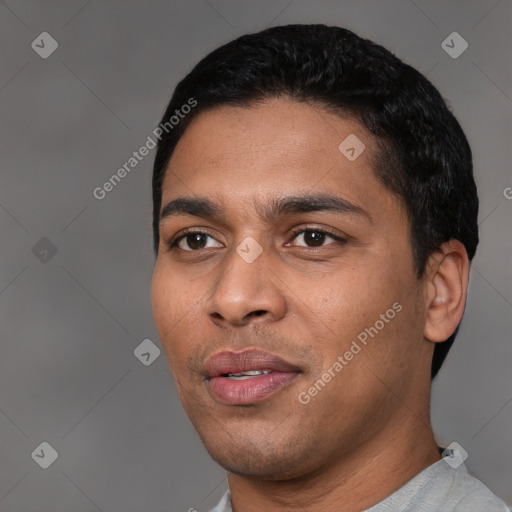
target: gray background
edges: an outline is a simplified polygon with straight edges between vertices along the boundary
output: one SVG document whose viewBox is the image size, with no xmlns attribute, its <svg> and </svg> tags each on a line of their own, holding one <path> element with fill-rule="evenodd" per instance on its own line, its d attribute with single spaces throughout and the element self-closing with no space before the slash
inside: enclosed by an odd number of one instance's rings
<svg viewBox="0 0 512 512">
<path fill-rule="evenodd" d="M 458 442 L 469 452 L 468 468 L 500 496 L 512 503 L 511 255 L 511 202 L 503 193 L 511 185 L 512 98 L 511 47 L 512 1 L 271 1 L 210 0 L 206 1 L 39 1 L 7 0 L 0 3 L 0 330 L 2 355 L 0 362 L 0 510 L 7 512 L 166 511 L 208 510 L 226 489 L 224 472 L 210 460 L 182 411 L 163 351 L 151 365 L 143 366 L 132 351 L 147 337 L 161 348 L 152 319 L 150 293 L 152 268 L 150 175 L 154 150 L 101 202 L 91 195 L 141 146 L 158 123 L 176 82 L 207 52 L 241 34 L 278 24 L 320 22 L 345 26 L 382 44 L 427 75 L 451 104 L 472 145 L 480 198 L 481 245 L 474 260 L 466 315 L 460 334 L 433 388 L 432 419 L 440 443 Z M 440 44 L 453 30 L 468 40 L 469 49 L 457 59 L 450 58 Z M 60 47 L 44 60 L 30 46 L 42 31 L 49 32 Z M 45 440 L 59 453 L 56 462 L 43 470 L 30 455 Z M 44 241 L 32 251 L 42 237 L 48 237 L 58 250 L 43 257 Z"/>
</svg>

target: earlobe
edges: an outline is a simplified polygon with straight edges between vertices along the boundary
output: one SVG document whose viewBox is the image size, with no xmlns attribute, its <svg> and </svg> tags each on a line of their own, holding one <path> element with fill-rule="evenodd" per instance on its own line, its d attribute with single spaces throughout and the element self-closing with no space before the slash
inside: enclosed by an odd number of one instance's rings
<svg viewBox="0 0 512 512">
<path fill-rule="evenodd" d="M 455 330 L 462 319 L 466 298 L 469 275 L 469 262 L 466 250 L 462 243 L 456 240 L 443 243 L 438 252 L 431 255 L 428 265 L 426 307 L 426 320 L 424 332 L 424 337 L 433 342 L 442 342 L 449 338 Z"/>
</svg>

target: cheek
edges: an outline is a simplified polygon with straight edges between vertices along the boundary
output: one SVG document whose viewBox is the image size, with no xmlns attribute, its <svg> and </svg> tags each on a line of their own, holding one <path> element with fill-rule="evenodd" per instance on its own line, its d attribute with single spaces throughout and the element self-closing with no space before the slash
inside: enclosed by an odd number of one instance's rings
<svg viewBox="0 0 512 512">
<path fill-rule="evenodd" d="M 166 351 L 174 348 L 171 344 L 171 340 L 180 339 L 183 329 L 187 329 L 187 321 L 190 321 L 188 317 L 194 313 L 194 304 L 198 301 L 192 293 L 193 286 L 184 284 L 182 279 L 175 273 L 166 268 L 163 264 L 157 262 L 153 275 L 151 287 L 151 295 L 154 320 L 162 343 Z"/>
<path fill-rule="evenodd" d="M 375 314 L 383 313 L 397 298 L 401 284 L 399 279 L 391 274 L 391 269 L 387 268 L 383 264 L 379 265 L 369 261 L 368 264 L 357 264 L 341 267 L 325 279 L 323 290 L 311 293 L 311 287 L 305 296 L 310 304 L 312 303 L 317 312 L 324 315 L 332 322 L 336 324 L 344 324 L 348 327 L 347 321 L 351 323 L 372 320 Z"/>
<path fill-rule="evenodd" d="M 384 341 L 384 339 L 395 340 L 411 329 L 409 316 L 414 310 L 414 293 L 412 289 L 416 283 L 414 278 L 405 272 L 388 257 L 385 261 L 373 260 L 363 264 L 355 264 L 342 269 L 333 275 L 323 293 L 312 300 L 310 294 L 309 303 L 324 324 L 324 334 L 332 341 L 325 348 L 335 353 L 346 349 L 352 340 L 357 340 L 359 334 L 364 338 L 373 339 L 370 334 L 364 334 L 367 328 L 373 334 L 377 328 L 378 334 L 375 338 Z M 387 344 L 381 343 L 376 347 L 364 351 L 367 358 L 373 351 L 377 352 Z M 401 311 L 397 313 L 393 307 L 395 303 L 399 304 Z M 399 342 L 392 345 L 398 349 Z M 389 356 L 389 347 L 384 355 Z M 381 314 L 386 317 L 381 320 Z"/>
<path fill-rule="evenodd" d="M 162 270 L 162 266 L 157 261 L 153 274 L 151 286 L 151 295 L 153 314 L 157 328 L 160 334 L 161 335 L 166 326 L 165 324 L 169 322 L 169 317 L 172 316 L 173 308 L 170 307 L 172 303 L 172 298 L 169 292 L 170 284 L 168 277 Z"/>
</svg>

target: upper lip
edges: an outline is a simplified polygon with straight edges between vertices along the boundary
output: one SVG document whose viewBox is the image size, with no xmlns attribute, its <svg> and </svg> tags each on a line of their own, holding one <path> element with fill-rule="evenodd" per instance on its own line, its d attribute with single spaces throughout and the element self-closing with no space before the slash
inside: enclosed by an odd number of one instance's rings
<svg viewBox="0 0 512 512">
<path fill-rule="evenodd" d="M 207 361 L 205 367 L 205 374 L 207 378 L 217 377 L 222 375 L 238 373 L 257 370 L 268 370 L 278 372 L 291 372 L 298 373 L 302 370 L 279 357 L 268 352 L 257 349 L 250 349 L 238 352 L 226 350 L 219 352 L 211 356 Z"/>
</svg>

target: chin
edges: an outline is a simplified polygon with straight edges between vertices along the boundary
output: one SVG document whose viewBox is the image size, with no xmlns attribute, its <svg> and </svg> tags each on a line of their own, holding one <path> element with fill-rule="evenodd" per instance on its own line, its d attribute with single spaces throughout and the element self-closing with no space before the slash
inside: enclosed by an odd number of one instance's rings
<svg viewBox="0 0 512 512">
<path fill-rule="evenodd" d="M 208 439 L 201 438 L 206 449 L 213 460 L 228 472 L 241 476 L 270 481 L 278 481 L 294 479 L 299 477 L 312 470 L 313 456 L 312 451 L 300 446 L 297 439 L 279 440 L 274 439 L 270 442 L 263 436 L 256 435 L 252 438 L 246 439 L 242 437 L 235 439 L 231 435 L 221 436 L 217 433 Z"/>
<path fill-rule="evenodd" d="M 237 460 L 223 456 L 214 456 L 210 454 L 217 464 L 218 464 L 230 473 L 247 478 L 251 478 L 255 480 L 270 481 L 279 481 L 292 480 L 301 476 L 306 472 L 299 470 L 296 461 L 291 463 L 274 457 L 272 460 L 247 460 L 247 456 Z"/>
</svg>

